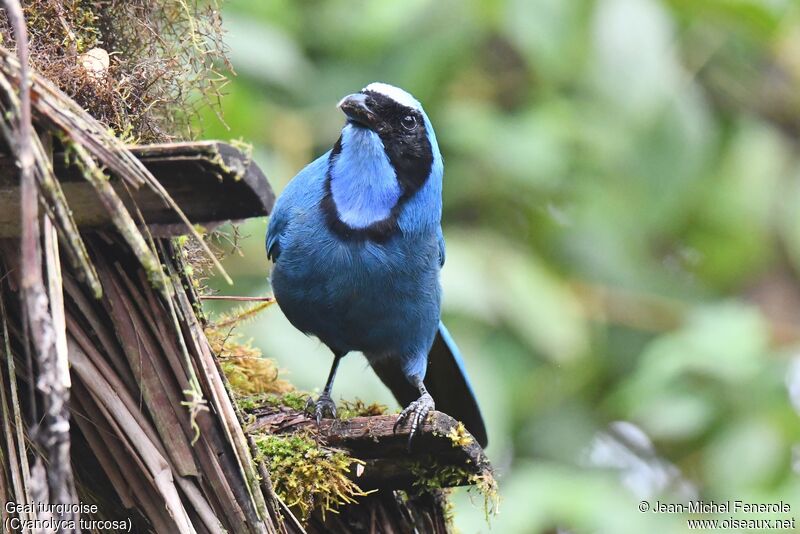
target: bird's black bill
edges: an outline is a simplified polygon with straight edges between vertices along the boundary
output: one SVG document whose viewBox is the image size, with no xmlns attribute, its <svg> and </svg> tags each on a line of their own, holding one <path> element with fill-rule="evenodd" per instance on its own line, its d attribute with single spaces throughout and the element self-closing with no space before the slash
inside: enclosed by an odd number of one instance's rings
<svg viewBox="0 0 800 534">
<path fill-rule="evenodd" d="M 368 128 L 373 128 L 377 126 L 378 120 L 377 116 L 370 107 L 367 100 L 368 96 L 362 93 L 356 93 L 345 97 L 340 102 L 338 106 L 345 114 L 349 120 L 355 123 Z"/>
</svg>

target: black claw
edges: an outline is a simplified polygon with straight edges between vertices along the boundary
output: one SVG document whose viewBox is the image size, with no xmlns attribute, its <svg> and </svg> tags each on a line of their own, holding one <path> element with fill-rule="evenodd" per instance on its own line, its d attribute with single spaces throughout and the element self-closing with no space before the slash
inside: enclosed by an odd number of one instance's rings
<svg viewBox="0 0 800 534">
<path fill-rule="evenodd" d="M 333 418 L 337 417 L 336 405 L 329 395 L 324 393 L 315 401 L 311 398 L 308 399 L 305 410 L 310 416 L 312 413 L 318 426 L 327 413 Z"/>
<path fill-rule="evenodd" d="M 410 404 L 402 411 L 394 425 L 393 430 L 396 433 L 399 426 L 407 420 L 411 421 L 411 425 L 407 447 L 410 452 L 413 439 L 419 429 L 423 424 L 429 413 L 435 409 L 435 405 L 433 399 L 429 394 L 425 393 L 418 399 Z"/>
<path fill-rule="evenodd" d="M 406 411 L 404 409 L 399 415 L 393 427 L 393 433 L 397 433 L 398 428 L 408 415 Z"/>
</svg>

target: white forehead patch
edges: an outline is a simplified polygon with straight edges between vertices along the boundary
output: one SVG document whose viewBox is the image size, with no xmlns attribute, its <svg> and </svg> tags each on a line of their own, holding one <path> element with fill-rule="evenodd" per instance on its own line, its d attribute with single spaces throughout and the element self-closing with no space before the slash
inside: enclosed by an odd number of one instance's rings
<svg viewBox="0 0 800 534">
<path fill-rule="evenodd" d="M 373 82 L 366 86 L 362 91 L 370 91 L 382 94 L 390 98 L 399 104 L 416 110 L 421 111 L 422 109 L 420 102 L 415 99 L 411 94 L 404 90 L 388 84 L 379 82 Z"/>
</svg>

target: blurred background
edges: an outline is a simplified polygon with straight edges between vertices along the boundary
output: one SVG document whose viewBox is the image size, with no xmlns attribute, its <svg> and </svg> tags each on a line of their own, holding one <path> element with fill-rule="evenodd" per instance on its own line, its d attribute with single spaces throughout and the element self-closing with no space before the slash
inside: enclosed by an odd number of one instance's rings
<svg viewBox="0 0 800 534">
<path fill-rule="evenodd" d="M 205 138 L 241 139 L 254 145 L 254 156 L 278 192 L 304 165 L 333 146 L 344 121 L 334 104 L 373 80 L 402 86 L 421 100 L 434 125 L 445 160 L 444 227 L 448 253 L 442 276 L 445 320 L 461 348 L 489 424 L 489 453 L 498 471 L 502 502 L 490 530 L 502 533 L 545 532 L 559 526 L 577 532 L 683 532 L 686 516 L 638 512 L 639 501 L 740 500 L 757 503 L 788 502 L 792 513 L 739 516 L 787 519 L 800 515 L 800 158 L 800 3 L 789 0 L 420 0 L 346 1 L 230 0 L 224 4 L 223 18 L 235 76 L 221 104 L 227 129 L 211 111 L 200 118 Z M 292 328 L 275 305 L 246 327 L 246 332 L 299 389 L 321 390 L 332 358 L 326 349 Z M 268 295 L 268 264 L 263 247 L 266 219 L 240 226 L 241 252 L 225 260 L 236 286 L 210 281 L 223 294 Z M 334 397 L 395 403 L 359 355 L 350 355 L 337 378 Z M 480 500 L 460 489 L 454 496 L 456 525 L 462 533 L 489 532 Z"/>
</svg>

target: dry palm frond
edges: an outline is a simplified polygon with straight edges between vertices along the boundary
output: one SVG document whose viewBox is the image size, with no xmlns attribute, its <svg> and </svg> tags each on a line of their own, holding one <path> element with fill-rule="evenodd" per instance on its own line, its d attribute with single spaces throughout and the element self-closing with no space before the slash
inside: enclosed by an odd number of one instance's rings
<svg viewBox="0 0 800 534">
<path fill-rule="evenodd" d="M 136 509 L 142 529 L 163 532 L 285 532 L 278 521 L 267 475 L 259 481 L 245 438 L 195 314 L 200 305 L 169 241 L 153 239 L 135 204 L 123 202 L 118 193 L 146 187 L 178 215 L 212 262 L 219 263 L 164 188 L 118 138 L 123 135 L 141 139 L 161 139 L 159 115 L 142 109 L 168 109 L 186 95 L 175 95 L 160 102 L 144 93 L 112 96 L 122 117 L 94 116 L 62 92 L 64 79 L 51 70 L 42 77 L 30 73 L 24 22 L 19 2 L 8 0 L 6 13 L 0 12 L 0 43 L 10 44 L 2 15 L 10 16 L 18 42 L 19 62 L 10 50 L 0 47 L 0 153 L 15 157 L 22 174 L 22 258 L 14 240 L 0 240 L 1 295 L 10 308 L 0 307 L 7 376 L 0 368 L 0 455 L 10 460 L 0 473 L 0 497 L 5 501 L 65 504 L 76 501 L 71 469 L 109 483 L 114 490 L 103 495 L 118 511 Z M 106 231 L 80 234 L 54 171 L 53 153 L 64 153 L 72 170 L 77 168 L 96 193 L 114 226 Z M 40 17 L 53 10 L 52 20 L 35 19 L 34 49 L 41 51 L 41 27 L 56 35 L 63 27 L 66 49 L 52 54 L 68 63 L 83 46 L 71 16 L 89 2 L 32 1 Z M 162 21 L 164 28 L 177 19 L 192 22 L 199 2 L 138 0 L 127 2 L 108 1 L 104 6 L 143 20 L 155 13 L 173 13 Z M 67 408 L 69 380 L 65 350 L 72 362 L 72 418 L 80 450 L 94 452 L 79 462 L 69 461 L 70 429 Z M 207 43 L 200 27 L 195 25 L 180 38 L 200 55 Z M 155 35 L 155 62 L 181 61 L 170 56 L 168 42 L 176 37 Z M 180 68 L 164 75 L 191 87 Z M 32 59 L 33 66 L 48 66 L 44 53 Z M 61 275 L 59 243 L 69 261 Z M 142 43 L 123 31 L 114 39 Z M 16 398 L 18 377 L 21 390 L 29 393 L 28 399 Z M 27 355 L 34 356 L 15 370 L 14 361 Z M 268 511 L 261 487 L 272 500 Z M 80 496 L 92 494 L 94 488 L 83 487 Z M 186 108 L 170 109 L 180 116 Z M 42 224 L 38 209 L 48 216 Z"/>
<path fill-rule="evenodd" d="M 229 282 L 229 278 L 193 226 L 157 180 L 123 144 L 98 121 L 46 80 L 34 75 L 31 86 L 33 119 L 39 126 L 59 138 L 83 169 L 85 178 L 94 186 L 117 228 L 134 251 L 153 282 L 161 286 L 163 291 L 168 291 L 169 285 L 164 282 L 158 261 L 116 192 L 108 183 L 105 168 L 132 188 L 149 187 L 161 197 L 165 204 L 177 212 L 186 225 L 188 231 L 201 245 L 208 256 Z M 0 109 L 8 115 L 18 116 L 19 104 L 13 87 L 20 74 L 19 63 L 8 50 L 0 48 Z M 97 295 L 96 275 L 86 261 L 79 261 L 87 255 L 72 222 L 67 218 L 55 220 L 61 236 L 68 236 L 69 257 L 75 259 L 84 279 L 90 282 Z M 52 166 L 42 151 L 34 151 L 35 173 L 40 176 L 39 183 L 53 183 Z M 48 202 L 48 212 L 68 214 L 69 210 L 62 196 L 53 188 L 48 195 L 43 195 Z"/>
<path fill-rule="evenodd" d="M 75 520 L 75 514 L 66 508 L 77 501 L 70 455 L 69 414 L 69 378 L 64 334 L 62 301 L 53 299 L 53 293 L 62 291 L 57 245 L 52 235 L 52 227 L 45 225 L 45 249 L 42 248 L 36 170 L 35 134 L 33 124 L 27 29 L 20 4 L 17 0 L 4 0 L 4 6 L 15 35 L 21 44 L 18 49 L 20 67 L 17 72 L 18 104 L 5 110 L 5 118 L 11 123 L 3 128 L 2 134 L 15 157 L 20 171 L 20 284 L 26 339 L 32 348 L 37 371 L 35 387 L 42 400 L 42 417 L 30 427 L 30 432 L 37 445 L 45 452 L 49 464 L 45 466 L 42 456 L 35 456 L 31 478 L 31 492 L 34 500 L 60 505 L 58 511 L 48 515 L 63 521 Z M 8 91 L 8 98 L 12 103 L 16 92 Z M 47 269 L 47 286 L 45 280 L 43 267 Z"/>
</svg>

